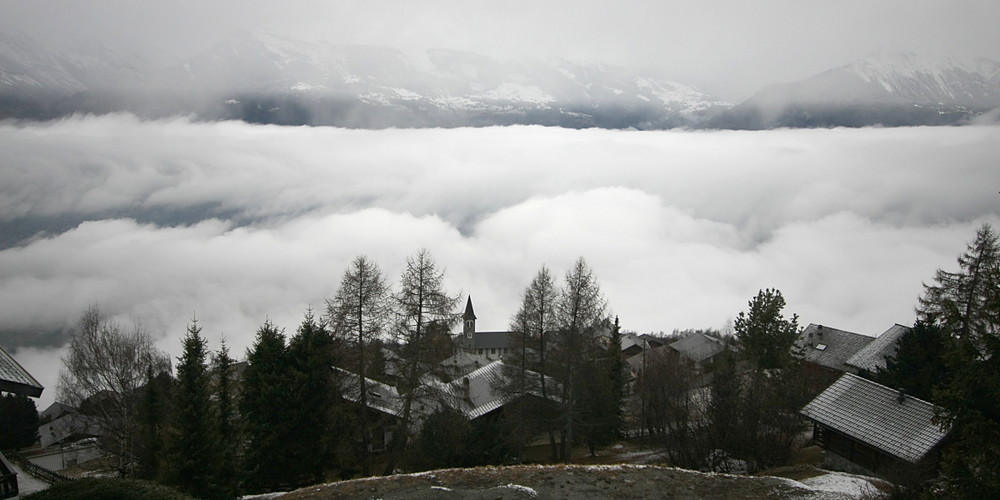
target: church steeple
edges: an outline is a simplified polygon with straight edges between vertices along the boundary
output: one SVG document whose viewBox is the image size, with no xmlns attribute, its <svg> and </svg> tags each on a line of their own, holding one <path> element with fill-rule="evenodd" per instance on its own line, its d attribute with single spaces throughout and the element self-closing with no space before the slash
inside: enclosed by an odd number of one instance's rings
<svg viewBox="0 0 1000 500">
<path fill-rule="evenodd" d="M 469 340 L 475 332 L 475 326 L 476 316 L 474 312 L 471 296 L 469 294 L 465 311 L 463 316 L 464 322 L 463 334 Z"/>
</svg>

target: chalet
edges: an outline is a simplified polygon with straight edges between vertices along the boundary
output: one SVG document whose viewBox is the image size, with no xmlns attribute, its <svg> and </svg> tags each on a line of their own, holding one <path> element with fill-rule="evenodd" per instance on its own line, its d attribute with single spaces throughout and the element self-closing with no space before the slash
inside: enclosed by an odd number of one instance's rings
<svg viewBox="0 0 1000 500">
<path fill-rule="evenodd" d="M 813 422 L 814 440 L 826 450 L 825 467 L 865 474 L 893 475 L 923 472 L 934 468 L 938 461 L 940 447 L 947 433 L 940 428 L 935 417 L 936 407 L 932 404 L 847 372 L 803 408 L 800 413 Z"/>
<path fill-rule="evenodd" d="M 29 373 L 10 355 L 0 346 L 0 392 L 4 392 L 36 398 L 40 396 L 44 389 L 33 376 Z M 19 493 L 17 475 L 13 467 L 0 452 L 0 498 L 8 498 L 17 497 Z"/>
<path fill-rule="evenodd" d="M 876 338 L 870 343 L 848 359 L 845 363 L 848 367 L 855 369 L 860 374 L 874 374 L 886 367 L 886 359 L 896 355 L 899 340 L 910 331 L 909 327 L 895 324 Z"/>
<path fill-rule="evenodd" d="M 816 324 L 810 324 L 801 331 L 795 343 L 794 353 L 803 360 L 813 393 L 817 394 L 828 386 L 844 373 L 857 373 L 856 369 L 847 365 L 847 361 L 875 339 L 869 336 Z"/>
<path fill-rule="evenodd" d="M 720 339 L 705 334 L 700 332 L 693 332 L 676 341 L 669 344 L 670 349 L 676 352 L 683 359 L 694 365 L 698 370 L 702 370 L 709 366 L 717 355 L 726 349 L 724 342 Z"/>
</svg>

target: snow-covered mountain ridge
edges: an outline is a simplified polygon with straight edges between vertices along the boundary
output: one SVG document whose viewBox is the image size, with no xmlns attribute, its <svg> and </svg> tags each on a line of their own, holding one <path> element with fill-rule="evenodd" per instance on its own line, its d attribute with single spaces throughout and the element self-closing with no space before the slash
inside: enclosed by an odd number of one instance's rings
<svg viewBox="0 0 1000 500">
<path fill-rule="evenodd" d="M 929 53 L 896 52 L 876 54 L 800 81 L 769 86 L 714 120 L 717 126 L 739 128 L 758 128 L 844 125 L 848 126 L 946 124 L 961 123 L 1000 106 L 1000 63 L 985 59 L 966 59 Z"/>
<path fill-rule="evenodd" d="M 333 125 L 364 128 L 476 126 L 530 124 L 582 127 L 658 129 L 675 127 L 748 128 L 889 125 L 931 125 L 963 123 L 1000 106 L 1000 63 L 983 59 L 967 59 L 912 52 L 877 54 L 802 80 L 768 87 L 736 106 L 654 72 L 597 63 L 583 63 L 560 59 L 522 59 L 503 61 L 479 54 L 441 49 L 410 53 L 384 46 L 331 44 L 299 40 L 261 31 L 240 31 L 193 57 L 157 66 L 139 54 L 111 50 L 98 44 L 82 44 L 70 53 L 50 52 L 23 35 L 0 35 L 0 117 L 50 118 L 76 112 L 130 111 L 146 118 L 189 113 L 206 120 L 235 119 L 264 123 Z"/>
<path fill-rule="evenodd" d="M 178 101 L 178 111 L 193 111 L 206 118 L 236 118 L 277 123 L 333 124 L 351 126 L 437 126 L 539 123 L 548 125 L 659 128 L 691 125 L 732 105 L 685 85 L 648 73 L 610 65 L 577 63 L 561 59 L 500 61 L 486 56 L 450 50 L 431 50 L 418 61 L 398 50 L 382 46 L 339 45 L 301 41 L 261 32 L 244 31 L 229 37 L 199 55 L 164 68 L 148 69 L 139 77 L 122 69 L 142 66 L 112 55 L 89 74 L 106 74 L 105 80 L 80 78 L 85 65 L 76 62 L 73 72 L 66 68 L 75 60 L 70 56 L 56 58 L 38 48 L 17 50 L 16 65 L 0 58 L 0 90 L 7 95 L 34 96 L 41 87 L 64 99 L 64 105 L 82 107 L 84 111 L 101 111 L 101 107 L 123 107 L 134 111 L 141 94 L 160 97 L 157 109 L 167 113 L 162 96 Z M 0 40 L 0 57 L 9 45 Z M 116 100 L 116 94 L 124 94 L 128 99 Z"/>
</svg>

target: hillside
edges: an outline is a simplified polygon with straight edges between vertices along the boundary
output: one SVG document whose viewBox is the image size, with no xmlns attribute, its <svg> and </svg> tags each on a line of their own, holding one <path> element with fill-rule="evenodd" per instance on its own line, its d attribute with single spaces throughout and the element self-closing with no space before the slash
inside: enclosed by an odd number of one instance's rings
<svg viewBox="0 0 1000 500">
<path fill-rule="evenodd" d="M 469 469 L 448 469 L 422 473 L 353 480 L 309 487 L 285 494 L 267 496 L 284 500 L 342 500 L 364 498 L 378 498 L 388 500 L 449 499 L 493 500 L 498 499 L 594 499 L 757 499 L 761 498 L 839 500 L 854 498 L 858 496 L 832 491 L 827 487 L 811 487 L 799 482 L 783 478 L 700 473 L 681 469 L 642 465 L 598 465 L 594 466 L 534 466 L 484 467 Z"/>
</svg>

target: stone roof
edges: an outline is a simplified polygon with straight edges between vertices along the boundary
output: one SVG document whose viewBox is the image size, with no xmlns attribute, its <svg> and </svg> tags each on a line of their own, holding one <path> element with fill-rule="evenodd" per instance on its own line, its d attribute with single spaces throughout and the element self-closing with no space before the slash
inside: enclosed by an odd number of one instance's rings
<svg viewBox="0 0 1000 500">
<path fill-rule="evenodd" d="M 42 394 L 43 388 L 39 382 L 31 375 L 0 346 L 0 391 L 9 392 L 20 395 L 32 397 L 38 397 Z"/>
<path fill-rule="evenodd" d="M 716 355 L 725 349 L 723 342 L 719 339 L 704 334 L 699 332 L 694 332 L 670 344 L 668 346 L 695 363 L 699 363 Z"/>
<path fill-rule="evenodd" d="M 810 362 L 839 371 L 847 372 L 852 369 L 846 365 L 847 360 L 853 356 L 873 341 L 873 337 L 837 329 L 821 325 L 809 324 L 800 334 L 795 344 L 802 349 L 801 355 L 804 360 Z"/>
<path fill-rule="evenodd" d="M 846 361 L 847 365 L 872 373 L 876 372 L 881 368 L 886 368 L 886 358 L 895 355 L 898 347 L 898 342 L 901 337 L 911 330 L 909 327 L 895 324 L 876 338 L 864 348 L 859 351 Z"/>
<path fill-rule="evenodd" d="M 800 413 L 810 419 L 843 434 L 911 463 L 917 463 L 942 441 L 946 435 L 935 422 L 935 405 L 907 395 L 900 403 L 898 391 L 852 374 L 846 373 L 822 393 L 804 407 Z"/>
</svg>

